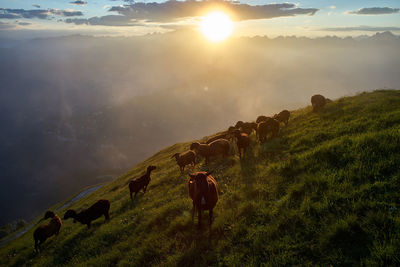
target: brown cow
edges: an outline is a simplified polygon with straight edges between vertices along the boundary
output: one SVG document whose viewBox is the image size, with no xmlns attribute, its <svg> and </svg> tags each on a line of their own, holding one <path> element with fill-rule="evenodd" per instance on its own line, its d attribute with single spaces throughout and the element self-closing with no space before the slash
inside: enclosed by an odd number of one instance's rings
<svg viewBox="0 0 400 267">
<path fill-rule="evenodd" d="M 256 122 L 257 124 L 261 122 L 266 121 L 269 119 L 271 119 L 271 117 L 263 116 L 265 115 L 261 115 L 257 117 Z"/>
<path fill-rule="evenodd" d="M 235 128 L 248 135 L 249 135 L 254 131 L 256 131 L 257 127 L 257 123 L 253 122 L 248 122 L 238 121 L 235 126 Z"/>
<path fill-rule="evenodd" d="M 33 235 L 35 243 L 35 251 L 39 253 L 40 246 L 46 239 L 54 235 L 58 235 L 61 227 L 62 226 L 62 222 L 59 216 L 57 215 L 52 211 L 47 211 L 45 214 L 44 218 L 42 218 L 39 222 L 46 219 L 51 218 L 49 222 L 45 224 L 40 226 L 36 229 L 35 230 Z"/>
<path fill-rule="evenodd" d="M 195 150 L 198 155 L 200 155 L 205 158 L 205 163 L 208 164 L 210 157 L 216 156 L 218 155 L 222 155 L 225 157 L 229 156 L 230 146 L 230 144 L 228 140 L 224 139 L 218 139 L 208 144 L 201 144 L 198 142 L 191 143 L 190 150 Z"/>
<path fill-rule="evenodd" d="M 315 95 L 314 94 L 311 98 L 311 102 L 313 107 L 313 111 L 316 112 L 324 107 L 326 103 L 326 101 L 325 97 L 319 94 Z"/>
<path fill-rule="evenodd" d="M 242 155 L 241 151 L 243 150 L 243 156 L 244 156 L 247 149 L 250 144 L 250 140 L 249 136 L 245 133 L 241 133 L 240 130 L 235 130 L 234 135 L 235 133 L 237 147 L 238 147 L 239 156 L 241 159 Z"/>
<path fill-rule="evenodd" d="M 130 197 L 132 201 L 132 195 L 133 191 L 135 193 L 134 198 L 135 198 L 137 193 L 142 189 L 145 194 L 148 185 L 151 179 L 150 176 L 151 172 L 156 169 L 156 166 L 149 165 L 151 166 L 148 166 L 146 173 L 140 177 L 135 179 L 131 180 L 129 184 L 130 193 Z"/>
<path fill-rule="evenodd" d="M 181 153 L 176 153 L 170 158 L 175 158 L 178 165 L 180 169 L 181 173 L 183 173 L 186 165 L 192 164 L 193 169 L 196 164 L 196 152 L 193 150 L 189 150 Z"/>
<path fill-rule="evenodd" d="M 198 213 L 198 228 L 201 229 L 201 222 L 202 210 L 209 210 L 209 225 L 210 229 L 213 219 L 213 210 L 218 200 L 218 190 L 217 183 L 211 175 L 212 172 L 197 172 L 193 174 L 189 174 L 190 178 L 188 183 L 188 187 L 189 195 L 193 202 L 192 219 L 193 220 L 196 209 Z"/>
<path fill-rule="evenodd" d="M 288 121 L 290 116 L 290 112 L 288 110 L 284 110 L 279 113 L 274 115 L 274 119 L 275 119 L 280 122 L 283 122 L 286 126 L 288 123 Z"/>
<path fill-rule="evenodd" d="M 109 215 L 110 203 L 107 199 L 101 199 L 88 208 L 83 210 L 78 213 L 75 210 L 71 209 L 67 210 L 67 211 L 64 216 L 64 220 L 71 218 L 75 219 L 73 220 L 74 224 L 77 221 L 83 224 L 86 224 L 89 229 L 91 225 L 91 221 L 92 221 L 104 215 L 106 222 L 110 219 Z"/>
</svg>

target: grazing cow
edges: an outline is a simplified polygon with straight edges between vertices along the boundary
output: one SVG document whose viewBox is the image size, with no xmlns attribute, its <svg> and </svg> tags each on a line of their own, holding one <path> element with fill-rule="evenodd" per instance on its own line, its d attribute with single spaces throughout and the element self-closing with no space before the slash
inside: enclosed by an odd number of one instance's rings
<svg viewBox="0 0 400 267">
<path fill-rule="evenodd" d="M 319 94 L 315 95 L 314 94 L 311 98 L 311 102 L 313 107 L 313 111 L 316 112 L 324 107 L 326 103 L 326 101 L 325 97 Z"/>
<path fill-rule="evenodd" d="M 98 201 L 88 208 L 83 210 L 78 213 L 75 210 L 71 209 L 67 210 L 67 211 L 64 216 L 64 220 L 71 218 L 74 218 L 73 222 L 75 223 L 77 221 L 81 223 L 82 224 L 86 224 L 88 228 L 89 229 L 91 225 L 91 221 L 92 221 L 104 215 L 106 221 L 110 220 L 109 219 L 109 214 L 110 204 L 109 200 L 103 199 L 98 200 Z"/>
<path fill-rule="evenodd" d="M 190 165 L 190 164 L 194 167 L 196 163 L 196 152 L 193 150 L 188 150 L 188 151 L 180 153 L 176 153 L 170 158 L 175 158 L 178 165 L 180 169 L 181 173 L 183 173 L 186 165 Z"/>
<path fill-rule="evenodd" d="M 265 115 L 261 115 L 257 117 L 256 122 L 257 124 L 261 122 L 266 121 L 269 119 L 271 119 L 271 117 L 263 116 Z"/>
<path fill-rule="evenodd" d="M 36 228 L 33 235 L 35 244 L 35 251 L 39 253 L 40 247 L 40 245 L 48 238 L 54 235 L 58 235 L 61 227 L 62 226 L 62 222 L 59 216 L 57 215 L 52 211 L 47 211 L 45 214 L 44 218 L 42 218 L 39 222 L 46 219 L 51 218 L 51 220 L 47 223 Z"/>
<path fill-rule="evenodd" d="M 279 132 L 280 126 L 278 121 L 274 119 L 270 119 L 264 122 L 260 122 L 258 125 L 258 131 L 257 129 L 259 140 L 261 143 L 265 141 L 269 133 L 272 133 L 271 137 L 273 137 L 277 136 Z"/>
<path fill-rule="evenodd" d="M 225 157 L 229 156 L 230 146 L 230 144 L 228 140 L 224 139 L 218 139 L 208 144 L 201 144 L 198 142 L 191 143 L 190 150 L 196 150 L 197 154 L 200 155 L 205 158 L 205 163 L 208 164 L 210 157 L 213 157 L 218 155 L 222 155 Z"/>
<path fill-rule="evenodd" d="M 235 129 L 237 129 L 244 133 L 247 133 L 245 134 L 250 135 L 252 132 L 257 130 L 257 123 L 253 122 L 248 122 L 238 121 L 235 125 Z"/>
<path fill-rule="evenodd" d="M 288 123 L 288 121 L 290 116 L 290 112 L 288 110 L 284 110 L 279 113 L 274 115 L 274 119 L 275 119 L 280 122 L 283 122 L 286 126 Z"/>
</svg>

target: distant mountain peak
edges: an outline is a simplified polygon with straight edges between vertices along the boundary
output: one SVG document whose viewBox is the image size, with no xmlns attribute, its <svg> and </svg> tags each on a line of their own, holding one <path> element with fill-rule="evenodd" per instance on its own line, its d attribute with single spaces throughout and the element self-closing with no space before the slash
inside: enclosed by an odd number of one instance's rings
<svg viewBox="0 0 400 267">
<path fill-rule="evenodd" d="M 385 41 L 399 40 L 399 36 L 398 36 L 394 34 L 390 31 L 386 31 L 382 32 L 377 32 L 375 35 L 371 36 L 371 38 L 372 40 Z"/>
</svg>

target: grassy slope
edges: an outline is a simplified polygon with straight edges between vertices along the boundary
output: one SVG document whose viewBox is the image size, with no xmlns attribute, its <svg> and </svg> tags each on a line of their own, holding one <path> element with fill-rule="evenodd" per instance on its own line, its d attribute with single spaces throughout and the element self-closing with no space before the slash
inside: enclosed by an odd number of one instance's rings
<svg viewBox="0 0 400 267">
<path fill-rule="evenodd" d="M 282 129 L 280 137 L 261 145 L 253 142 L 248 158 L 240 162 L 237 156 L 215 160 L 207 167 L 201 162 L 197 169 L 215 169 L 215 177 L 219 185 L 220 198 L 215 210 L 215 219 L 209 239 L 208 230 L 197 231 L 191 220 L 191 202 L 187 195 L 187 177 L 179 174 L 178 167 L 170 157 L 173 153 L 187 149 L 189 143 L 176 144 L 159 152 L 109 184 L 74 204 L 73 208 L 82 209 L 102 197 L 111 200 L 111 221 L 105 224 L 102 219 L 95 221 L 93 229 L 87 230 L 85 226 L 65 220 L 60 236 L 47 240 L 40 255 L 33 254 L 32 230 L 0 250 L 0 266 L 25 264 L 42 266 L 65 265 L 96 265 L 100 266 L 117 265 L 215 265 L 257 265 L 261 262 L 271 265 L 316 264 L 357 265 L 361 262 L 368 264 L 400 264 L 400 213 L 400 91 L 377 91 L 351 97 L 342 98 L 327 105 L 324 111 L 317 114 L 312 113 L 310 107 L 293 112 L 289 125 Z M 158 166 L 146 194 L 139 194 L 135 203 L 131 206 L 127 186 L 130 179 L 141 174 L 149 163 Z M 208 217 L 207 213 L 203 222 L 204 227 Z"/>
</svg>

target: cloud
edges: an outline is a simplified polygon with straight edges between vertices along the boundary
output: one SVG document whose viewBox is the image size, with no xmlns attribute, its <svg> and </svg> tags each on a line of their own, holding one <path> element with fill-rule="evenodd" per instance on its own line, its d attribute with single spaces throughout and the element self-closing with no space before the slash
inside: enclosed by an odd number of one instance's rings
<svg viewBox="0 0 400 267">
<path fill-rule="evenodd" d="M 1 13 L 0 11 L 0 19 L 11 19 L 20 18 L 21 16 L 19 15 L 7 13 Z"/>
<path fill-rule="evenodd" d="M 30 25 L 33 23 L 25 22 L 18 22 L 18 25 L 25 26 Z"/>
<path fill-rule="evenodd" d="M 78 11 L 67 9 L 68 10 L 50 9 L 45 10 L 43 9 L 28 10 L 22 9 L 16 9 L 0 8 L 0 18 L 6 19 L 25 18 L 31 19 L 35 18 L 42 19 L 46 19 L 51 16 L 62 16 L 66 17 L 73 16 L 83 16 L 83 13 L 80 11 Z"/>
<path fill-rule="evenodd" d="M 326 31 L 337 31 L 341 32 L 358 31 L 369 31 L 373 32 L 384 31 L 400 31 L 400 27 L 388 27 L 370 26 L 356 26 L 352 27 L 339 27 L 321 28 L 317 30 Z"/>
<path fill-rule="evenodd" d="M 15 24 L 8 23 L 0 21 L 0 30 L 2 30 L 11 29 L 16 27 Z"/>
<path fill-rule="evenodd" d="M 95 25 L 118 26 L 128 26 L 137 25 L 137 23 L 150 22 L 167 23 L 190 17 L 197 17 L 203 15 L 207 10 L 214 9 L 220 9 L 224 10 L 232 15 L 233 19 L 238 20 L 245 20 L 268 19 L 278 17 L 284 17 L 300 15 L 313 15 L 320 9 L 310 8 L 300 8 L 295 4 L 288 3 L 259 5 L 252 6 L 247 4 L 241 4 L 238 2 L 218 0 L 200 1 L 176 1 L 172 0 L 160 3 L 149 3 L 137 2 L 124 5 L 111 7 L 108 11 L 117 13 L 120 15 L 111 15 L 100 17 L 94 17 L 87 19 L 70 19 L 64 20 L 69 23 Z"/>
<path fill-rule="evenodd" d="M 25 22 L 20 22 L 16 21 L 15 23 L 11 23 L 5 22 L 0 21 L 0 30 L 6 30 L 16 28 L 17 25 L 24 26 L 31 25 L 31 23 Z"/>
<path fill-rule="evenodd" d="M 77 11 L 68 9 L 64 10 L 54 9 L 50 9 L 51 13 L 55 15 L 67 17 L 74 16 L 83 16 L 83 13 L 81 11 Z"/>
<path fill-rule="evenodd" d="M 81 0 L 78 0 L 70 2 L 71 4 L 78 5 L 85 5 L 88 3 L 86 2 Z"/>
<path fill-rule="evenodd" d="M 278 17 L 283 17 L 299 15 L 313 15 L 319 10 L 314 8 L 298 8 L 296 4 L 288 3 L 277 4 L 255 5 L 241 4 L 237 2 L 217 0 L 205 1 L 171 1 L 173 0 L 161 3 L 148 3 L 138 2 L 131 4 L 120 6 L 114 6 L 108 11 L 114 11 L 129 18 L 139 20 L 162 22 L 180 19 L 187 17 L 194 17 L 202 15 L 207 9 L 221 9 L 231 13 L 236 20 L 247 20 L 266 19 Z"/>
<path fill-rule="evenodd" d="M 65 22 L 68 23 L 73 23 L 77 25 L 93 25 L 114 26 L 143 26 L 143 24 L 137 22 L 131 21 L 131 19 L 125 16 L 117 15 L 108 15 L 106 16 L 98 17 L 94 17 L 87 19 L 81 19 L 77 18 L 71 19 L 66 19 Z"/>
<path fill-rule="evenodd" d="M 398 13 L 400 10 L 399 8 L 381 7 L 372 7 L 370 8 L 362 8 L 356 11 L 352 11 L 348 12 L 348 14 L 363 15 L 374 15 L 391 14 Z"/>
</svg>

